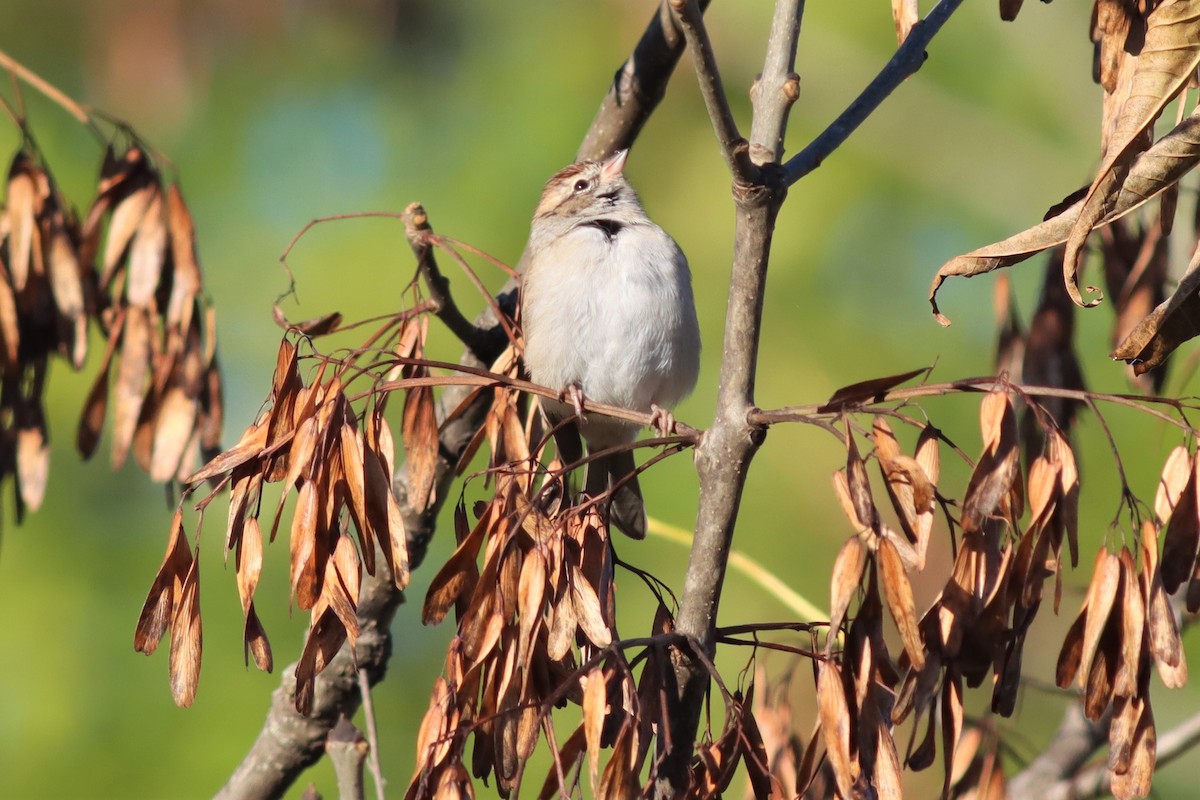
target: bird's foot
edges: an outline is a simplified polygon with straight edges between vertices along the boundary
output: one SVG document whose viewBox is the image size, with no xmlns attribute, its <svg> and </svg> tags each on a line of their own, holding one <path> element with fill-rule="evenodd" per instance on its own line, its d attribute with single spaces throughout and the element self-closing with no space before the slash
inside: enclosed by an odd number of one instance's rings
<svg viewBox="0 0 1200 800">
<path fill-rule="evenodd" d="M 651 406 L 651 425 L 661 436 L 666 437 L 674 434 L 675 420 L 672 413 L 670 411 L 652 403 Z"/>
<path fill-rule="evenodd" d="M 582 389 L 577 383 L 572 383 L 565 387 L 560 394 L 560 401 L 570 404 L 573 408 L 577 417 L 581 420 L 585 419 L 583 408 L 584 397 Z"/>
</svg>

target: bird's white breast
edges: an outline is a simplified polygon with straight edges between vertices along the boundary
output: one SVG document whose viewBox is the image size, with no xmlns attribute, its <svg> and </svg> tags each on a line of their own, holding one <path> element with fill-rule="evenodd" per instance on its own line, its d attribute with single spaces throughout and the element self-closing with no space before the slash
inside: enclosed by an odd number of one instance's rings
<svg viewBox="0 0 1200 800">
<path fill-rule="evenodd" d="M 526 336 L 525 360 L 534 381 L 560 389 L 576 383 L 590 400 L 646 411 L 653 404 L 669 409 L 694 387 L 699 367 L 699 336 L 687 262 L 673 240 L 657 226 L 643 223 L 621 227 L 613 236 L 594 226 L 579 226 L 550 242 L 526 270 L 522 320 Z"/>
</svg>

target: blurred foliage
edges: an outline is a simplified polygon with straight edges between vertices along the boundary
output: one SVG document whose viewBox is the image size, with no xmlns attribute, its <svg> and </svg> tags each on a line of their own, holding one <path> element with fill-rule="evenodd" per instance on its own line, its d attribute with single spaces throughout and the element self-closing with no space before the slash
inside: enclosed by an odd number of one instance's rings
<svg viewBox="0 0 1200 800">
<path fill-rule="evenodd" d="M 435 228 L 515 263 L 544 178 L 569 161 L 612 75 L 653 10 L 650 0 L 595 3 L 451 4 L 417 0 L 243 4 L 229 0 L 58 0 L 51 15 L 42 1 L 13 0 L 0 6 L 2 48 L 80 101 L 128 121 L 177 166 L 197 223 L 202 264 L 219 316 L 231 443 L 267 394 L 280 332 L 270 320 L 270 304 L 288 285 L 277 257 L 312 217 L 425 203 Z M 1025 227 L 1088 176 L 1095 160 L 1095 99 L 1085 5 L 1029 6 L 1015 24 L 1000 23 L 994 4 L 967 4 L 933 44 L 929 60 L 842 149 L 792 191 L 775 238 L 759 384 L 762 406 L 819 401 L 847 382 L 936 363 L 935 380 L 988 373 L 993 353 L 990 278 L 948 286 L 942 303 L 957 325 L 944 331 L 929 317 L 924 291 L 945 258 Z M 204 541 L 205 662 L 196 704 L 184 712 L 170 702 L 165 653 L 147 660 L 131 650 L 132 628 L 165 544 L 170 513 L 161 491 L 133 467 L 112 475 L 103 462 L 83 466 L 69 445 L 91 365 L 79 376 L 57 367 L 49 390 L 53 467 L 44 508 L 18 529 L 5 496 L 0 574 L 0 794 L 9 797 L 209 796 L 222 784 L 256 734 L 278 677 L 242 667 L 238 597 L 212 529 Z M 629 173 L 653 216 L 677 238 L 692 262 L 706 351 L 699 389 L 677 412 L 679 418 L 704 427 L 715 395 L 732 227 L 729 181 L 686 61 L 630 159 Z M 830 490 L 830 475 L 844 458 L 832 438 L 814 429 L 781 427 L 770 434 L 747 486 L 737 544 L 820 605 L 826 603 L 829 565 L 848 530 Z M 351 320 L 390 311 L 414 268 L 398 221 L 370 219 L 323 224 L 306 236 L 290 258 L 302 305 L 284 304 L 294 320 L 339 309 Z M 797 60 L 803 84 L 787 141 L 793 153 L 824 127 L 866 84 L 895 48 L 892 21 L 884 5 L 810 3 Z M 412 609 L 400 609 L 390 676 L 375 693 L 384 768 L 394 792 L 410 777 L 416 728 L 451 629 L 423 629 Z M 772 9 L 765 3 L 713 3 L 711 29 L 727 86 L 743 121 Z M 68 198 L 86 208 L 102 154 L 89 135 L 61 111 L 27 90 L 28 116 Z M 1082 550 L 1094 552 L 1117 505 L 1113 462 L 1097 425 L 1086 418 L 1078 434 L 1085 474 Z M 305 618 L 287 610 L 287 548 L 268 547 L 258 606 L 282 666 L 298 656 Z M 687 459 L 679 457 L 644 479 L 652 514 L 687 527 L 694 513 L 697 489 Z M 1149 496 L 1169 438 L 1147 420 L 1112 414 L 1137 489 Z M 1120 390 L 1124 372 L 1106 359 L 1108 310 L 1083 313 L 1080 345 L 1091 389 Z M 786 611 L 738 574 L 731 575 L 722 607 L 723 623 L 784 616 Z M 936 422 L 969 451 L 977 448 L 976 404 L 952 397 L 927 404 Z M 1030 694 L 1014 745 L 1027 757 L 1049 736 L 1061 705 Z M 686 555 L 677 545 L 654 539 L 622 554 L 678 587 Z M 1047 678 L 1078 596 L 1067 594 L 1063 617 L 1039 620 L 1044 643 L 1029 654 L 1029 672 Z M 646 625 L 645 593 L 626 577 L 621 628 L 631 636 Z M 1029 268 L 1013 273 L 1027 315 L 1040 278 Z M 1182 779 L 1179 766 L 1163 771 L 1158 788 L 1169 797 Z M 0 126 L 0 152 L 13 153 L 19 138 L 12 126 Z M 332 773 L 324 765 L 297 785 L 313 780 L 332 793 Z M 422 597 L 434 570 L 415 572 L 411 597 Z M 465 280 L 454 280 L 463 307 L 480 307 Z M 456 347 L 434 331 L 433 357 L 454 355 Z M 429 553 L 436 562 L 450 552 L 446 536 Z"/>
</svg>

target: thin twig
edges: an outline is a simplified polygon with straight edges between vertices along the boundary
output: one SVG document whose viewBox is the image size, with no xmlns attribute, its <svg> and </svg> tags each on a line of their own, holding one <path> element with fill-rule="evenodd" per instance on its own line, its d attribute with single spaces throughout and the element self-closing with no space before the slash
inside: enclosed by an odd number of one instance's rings
<svg viewBox="0 0 1200 800">
<path fill-rule="evenodd" d="M 1180 412 L 1193 406 L 1178 399 L 1162 397 L 1101 393 L 1055 387 L 1026 386 L 1013 384 L 1004 379 L 992 376 L 984 376 L 941 383 L 902 388 L 880 393 L 867 402 L 833 412 L 825 412 L 821 410 L 826 404 L 812 404 L 788 406 L 770 410 L 754 410 L 747 416 L 750 423 L 756 425 L 769 425 L 787 422 L 803 422 L 810 423 L 827 418 L 844 410 L 869 412 L 874 405 L 900 402 L 964 392 L 1016 391 L 1030 396 L 1063 398 L 1087 403 L 1091 400 L 1101 401 L 1135 409 L 1189 432 L 1191 426 L 1149 406 L 1153 405 L 1166 405 Z"/>
<path fill-rule="evenodd" d="M 757 180 L 757 169 L 750 160 L 747 142 L 738 130 L 720 75 L 712 45 L 698 3 L 694 0 L 670 0 L 671 7 L 677 16 L 691 55 L 703 98 L 719 144 L 736 184 L 751 184 Z"/>
<path fill-rule="evenodd" d="M 756 164 L 777 162 L 782 158 L 784 150 L 784 136 L 790 111 L 799 95 L 800 78 L 794 71 L 795 61 L 805 0 L 784 0 L 776 3 L 773 21 L 762 73 L 752 85 L 751 98 L 754 110 L 750 141 L 750 158 Z"/>
<path fill-rule="evenodd" d="M 792 185 L 814 170 L 856 130 L 900 84 L 920 68 L 926 59 L 925 48 L 964 0 L 941 0 L 924 19 L 914 24 L 907 38 L 889 62 L 877 76 L 834 122 L 798 154 L 787 161 L 784 167 L 787 185 Z"/>
<path fill-rule="evenodd" d="M 19 78 L 57 104 L 83 124 L 94 128 L 94 122 L 86 110 L 63 92 L 10 56 L 0 49 L 0 66 Z"/>
<path fill-rule="evenodd" d="M 426 212 L 419 203 L 411 203 L 405 209 L 402 216 L 407 240 L 417 260 L 418 270 L 424 280 L 434 305 L 434 313 L 476 358 L 487 346 L 483 329 L 470 321 L 462 314 L 451 294 L 449 281 L 440 271 L 428 237 L 433 234 Z"/>
<path fill-rule="evenodd" d="M 371 696 L 369 677 L 365 669 L 359 668 L 358 675 L 367 741 L 369 746 L 367 761 L 375 786 L 377 800 L 385 800 L 385 788 L 386 782 L 383 776 L 379 756 L 379 750 L 376 719 Z"/>
</svg>

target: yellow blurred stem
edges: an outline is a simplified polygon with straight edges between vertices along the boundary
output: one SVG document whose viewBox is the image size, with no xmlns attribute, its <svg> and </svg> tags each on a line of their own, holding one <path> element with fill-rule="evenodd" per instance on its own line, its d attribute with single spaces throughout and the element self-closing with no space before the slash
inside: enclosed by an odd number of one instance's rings
<svg viewBox="0 0 1200 800">
<path fill-rule="evenodd" d="M 785 582 L 754 559 L 737 550 L 730 550 L 729 565 L 763 588 L 767 593 L 773 596 L 805 622 L 825 621 L 829 619 L 829 614 L 789 587 Z M 652 517 L 648 519 L 648 533 L 690 548 L 692 544 L 692 536 L 690 532 Z"/>
</svg>

